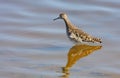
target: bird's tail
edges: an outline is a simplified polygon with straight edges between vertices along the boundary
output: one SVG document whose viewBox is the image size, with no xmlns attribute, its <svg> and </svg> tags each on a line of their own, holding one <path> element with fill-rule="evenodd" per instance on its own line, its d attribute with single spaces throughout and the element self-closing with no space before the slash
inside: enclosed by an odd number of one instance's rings
<svg viewBox="0 0 120 78">
<path fill-rule="evenodd" d="M 101 39 L 95 37 L 92 39 L 96 42 L 102 43 Z"/>
</svg>

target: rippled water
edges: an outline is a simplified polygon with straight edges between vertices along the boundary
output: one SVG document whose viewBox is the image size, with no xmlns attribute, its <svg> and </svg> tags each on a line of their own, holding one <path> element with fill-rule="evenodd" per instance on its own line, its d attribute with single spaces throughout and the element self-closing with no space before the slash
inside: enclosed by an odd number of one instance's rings
<svg viewBox="0 0 120 78">
<path fill-rule="evenodd" d="M 0 3 L 0 78 L 81 78 L 119 78 L 120 76 L 120 61 L 119 63 L 120 55 L 120 47 L 119 49 L 120 43 L 120 34 L 119 36 L 120 30 L 120 1 L 118 0 L 82 0 L 78 1 L 50 0 L 51 1 L 45 0 L 34 0 L 36 1 L 30 0 L 1 0 Z M 61 12 L 66 12 L 73 23 L 92 35 L 99 37 L 101 37 L 103 41 L 103 46 L 101 50 L 97 51 L 90 55 L 80 60 L 70 69 L 70 73 L 66 75 L 62 71 L 61 67 L 65 66 L 67 62 L 67 53 L 69 50 L 74 44 L 70 41 L 68 39 L 66 36 L 65 31 L 65 25 L 63 21 L 59 20 L 54 22 L 52 19 L 56 18 Z"/>
</svg>

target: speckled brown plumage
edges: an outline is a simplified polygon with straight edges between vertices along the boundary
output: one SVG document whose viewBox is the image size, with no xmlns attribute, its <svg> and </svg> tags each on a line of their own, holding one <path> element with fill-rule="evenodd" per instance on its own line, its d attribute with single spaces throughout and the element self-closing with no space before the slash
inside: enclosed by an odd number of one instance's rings
<svg viewBox="0 0 120 78">
<path fill-rule="evenodd" d="M 94 37 L 85 32 L 74 25 L 70 22 L 66 14 L 65 13 L 61 13 L 58 18 L 57 18 L 53 20 L 59 19 L 63 19 L 66 25 L 66 29 L 67 35 L 69 39 L 75 42 L 81 42 L 79 43 L 85 42 L 89 42 L 96 43 L 94 42 L 102 43 L 101 39 Z"/>
</svg>

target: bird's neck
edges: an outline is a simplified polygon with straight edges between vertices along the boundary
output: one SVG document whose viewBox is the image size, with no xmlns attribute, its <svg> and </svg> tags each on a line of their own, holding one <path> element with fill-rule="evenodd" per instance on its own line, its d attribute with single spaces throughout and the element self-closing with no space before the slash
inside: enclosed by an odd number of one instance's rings
<svg viewBox="0 0 120 78">
<path fill-rule="evenodd" d="M 73 30 L 74 26 L 68 18 L 65 18 L 64 21 L 66 25 L 67 30 L 68 28 L 72 28 Z"/>
</svg>

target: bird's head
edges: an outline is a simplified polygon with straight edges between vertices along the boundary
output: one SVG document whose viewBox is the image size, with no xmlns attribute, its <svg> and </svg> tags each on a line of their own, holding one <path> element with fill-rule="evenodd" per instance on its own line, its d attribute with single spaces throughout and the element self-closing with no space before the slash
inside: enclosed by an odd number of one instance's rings
<svg viewBox="0 0 120 78">
<path fill-rule="evenodd" d="M 67 14 L 66 13 L 62 13 L 58 15 L 60 16 L 58 17 L 52 20 L 54 20 L 54 21 L 58 19 L 66 19 L 67 18 Z"/>
</svg>

